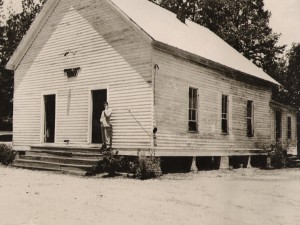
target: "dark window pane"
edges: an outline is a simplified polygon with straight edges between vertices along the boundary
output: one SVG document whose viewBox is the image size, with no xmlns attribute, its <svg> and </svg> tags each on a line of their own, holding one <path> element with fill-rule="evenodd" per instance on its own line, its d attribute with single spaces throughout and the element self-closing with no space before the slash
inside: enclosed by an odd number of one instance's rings
<svg viewBox="0 0 300 225">
<path fill-rule="evenodd" d="M 222 133 L 228 133 L 228 96 L 226 95 L 222 95 L 222 115 L 221 113 L 222 120 L 221 125 Z"/>
<path fill-rule="evenodd" d="M 227 133 L 228 131 L 228 125 L 227 120 L 223 119 L 222 120 L 222 133 Z"/>
<path fill-rule="evenodd" d="M 196 110 L 192 110 L 192 120 L 196 121 Z"/>
<path fill-rule="evenodd" d="M 189 121 L 189 131 L 197 131 L 197 123 L 193 121 Z"/>
<path fill-rule="evenodd" d="M 252 136 L 253 135 L 253 131 L 252 120 L 251 118 L 247 118 L 247 134 L 248 136 Z"/>
<path fill-rule="evenodd" d="M 288 130 L 291 130 L 291 117 L 288 117 Z"/>
<path fill-rule="evenodd" d="M 253 101 L 249 101 L 251 100 L 247 101 L 247 107 L 246 111 L 247 109 L 246 115 L 247 113 L 247 136 L 253 136 Z"/>
<path fill-rule="evenodd" d="M 198 103 L 198 97 L 197 99 L 198 94 L 198 90 L 193 88 L 189 88 L 189 122 L 188 127 L 189 125 L 189 131 L 197 131 L 197 121 Z"/>
<path fill-rule="evenodd" d="M 222 113 L 222 119 L 227 119 L 227 114 L 226 113 Z"/>
<path fill-rule="evenodd" d="M 227 112 L 228 108 L 227 110 L 228 100 L 228 96 L 224 95 L 222 95 L 222 113 L 227 113 Z"/>
<path fill-rule="evenodd" d="M 252 117 L 253 102 L 251 101 L 247 101 L 247 117 Z"/>
<path fill-rule="evenodd" d="M 193 92 L 193 108 L 196 109 L 197 107 L 197 89 L 194 89 Z"/>
<path fill-rule="evenodd" d="M 193 109 L 197 109 L 197 97 L 196 97 L 194 98 L 193 99 Z"/>
<path fill-rule="evenodd" d="M 288 117 L 287 122 L 287 127 L 288 125 L 287 132 L 287 138 L 290 139 L 292 138 L 292 130 L 291 117 Z"/>
<path fill-rule="evenodd" d="M 192 90 L 190 87 L 189 92 L 189 108 L 192 108 Z"/>
</svg>

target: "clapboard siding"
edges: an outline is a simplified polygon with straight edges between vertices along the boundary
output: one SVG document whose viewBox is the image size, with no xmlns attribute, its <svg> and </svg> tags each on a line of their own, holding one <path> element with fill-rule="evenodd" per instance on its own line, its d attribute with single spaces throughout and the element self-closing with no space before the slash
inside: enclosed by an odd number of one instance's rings
<svg viewBox="0 0 300 225">
<path fill-rule="evenodd" d="M 152 89 L 151 85 L 152 73 L 152 47 L 135 29 L 104 0 L 61 0 L 20 63 L 15 72 L 14 117 L 14 146 L 28 146 L 40 143 L 41 122 L 43 94 L 56 94 L 56 144 L 61 145 L 65 139 L 70 140 L 70 144 L 79 145 L 89 145 L 90 90 L 107 87 L 110 106 L 113 110 L 112 120 L 113 128 L 113 145 L 117 148 L 151 148 L 151 138 L 149 134 L 152 129 Z M 63 70 L 72 67 L 82 67 L 78 77 L 69 79 L 64 75 Z M 75 57 L 66 58 L 64 55 L 67 51 L 76 52 Z"/>
<path fill-rule="evenodd" d="M 269 88 L 258 85 L 240 81 L 229 77 L 222 72 L 208 68 L 176 56 L 173 56 L 157 49 L 154 53 L 154 62 L 159 65 L 159 71 L 156 77 L 155 90 L 155 105 L 156 125 L 158 129 L 157 137 L 158 151 L 169 150 L 176 152 L 192 151 L 201 153 L 201 151 L 234 150 L 246 150 L 260 148 L 271 141 L 271 124 L 270 115 L 271 111 L 269 105 L 271 98 L 271 93 Z M 188 133 L 188 95 L 189 87 L 197 88 L 199 96 L 198 107 L 198 117 L 199 131 L 196 133 Z M 221 99 L 223 93 L 229 96 L 229 135 L 221 135 Z M 246 110 L 247 99 L 254 101 L 254 137 L 247 137 Z"/>
<path fill-rule="evenodd" d="M 296 148 L 297 144 L 297 115 L 296 110 L 292 110 L 279 104 L 277 105 L 276 103 L 271 105 L 272 110 L 271 111 L 270 117 L 271 123 L 271 138 L 273 142 L 276 142 L 276 115 L 276 111 L 280 111 L 282 115 L 281 126 L 281 139 L 277 141 L 279 141 L 283 146 L 292 150 L 292 149 Z M 291 139 L 288 139 L 288 117 L 291 117 Z"/>
</svg>

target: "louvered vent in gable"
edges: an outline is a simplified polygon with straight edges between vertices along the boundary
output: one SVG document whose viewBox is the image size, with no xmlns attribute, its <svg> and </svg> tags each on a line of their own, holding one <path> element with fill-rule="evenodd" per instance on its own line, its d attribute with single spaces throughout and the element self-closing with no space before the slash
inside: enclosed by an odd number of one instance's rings
<svg viewBox="0 0 300 225">
<path fill-rule="evenodd" d="M 64 69 L 64 73 L 68 78 L 77 77 L 79 73 L 81 68 L 79 67 L 74 68 Z"/>
</svg>

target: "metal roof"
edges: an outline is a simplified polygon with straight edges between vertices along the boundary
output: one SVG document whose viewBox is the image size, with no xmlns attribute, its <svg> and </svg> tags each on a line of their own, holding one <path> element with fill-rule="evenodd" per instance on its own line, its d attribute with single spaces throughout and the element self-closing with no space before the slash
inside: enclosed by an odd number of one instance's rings
<svg viewBox="0 0 300 225">
<path fill-rule="evenodd" d="M 189 20 L 184 23 L 177 19 L 175 14 L 161 7 L 146 0 L 110 0 L 146 33 L 155 40 L 174 47 L 215 62 L 225 66 L 253 76 L 273 83 L 279 85 L 279 83 L 233 48 L 213 32 L 206 28 Z"/>
</svg>

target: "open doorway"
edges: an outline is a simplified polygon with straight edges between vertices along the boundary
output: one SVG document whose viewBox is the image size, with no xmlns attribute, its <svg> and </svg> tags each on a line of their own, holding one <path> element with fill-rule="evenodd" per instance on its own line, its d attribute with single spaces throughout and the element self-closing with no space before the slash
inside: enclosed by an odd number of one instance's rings
<svg viewBox="0 0 300 225">
<path fill-rule="evenodd" d="M 99 90 L 93 90 L 91 94 L 92 94 L 92 139 L 92 143 L 96 144 L 103 143 L 101 131 L 100 122 L 101 113 L 104 109 L 103 103 L 107 101 L 107 91 L 106 89 L 103 89 Z"/>
<path fill-rule="evenodd" d="M 47 143 L 54 143 L 55 141 L 55 121 L 56 97 L 53 93 L 53 95 L 44 95 L 44 110 L 45 108 L 44 117 L 44 142 Z"/>
</svg>

